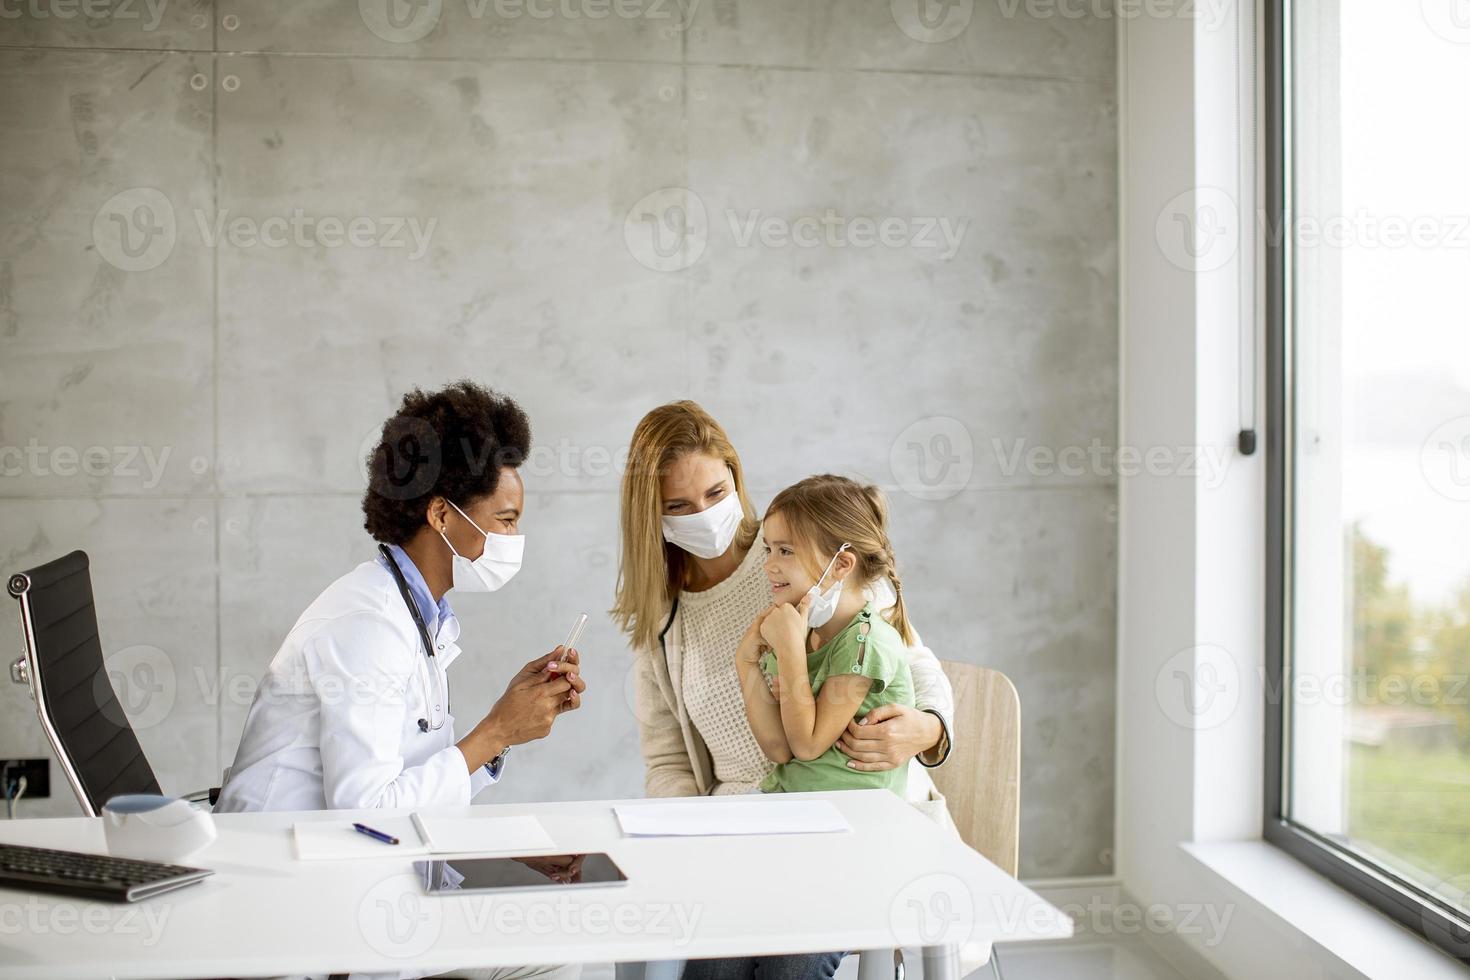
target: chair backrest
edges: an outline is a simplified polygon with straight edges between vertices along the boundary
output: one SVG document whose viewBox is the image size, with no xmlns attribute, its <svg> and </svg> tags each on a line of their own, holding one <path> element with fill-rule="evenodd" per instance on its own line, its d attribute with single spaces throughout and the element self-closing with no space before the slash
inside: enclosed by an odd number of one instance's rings
<svg viewBox="0 0 1470 980">
<path fill-rule="evenodd" d="M 42 726 L 85 813 L 95 817 L 110 797 L 123 793 L 161 793 L 160 787 L 122 708 L 106 671 L 96 617 L 87 554 L 78 551 L 9 578 L 8 591 L 19 601 L 26 652 L 26 671 Z"/>
<path fill-rule="evenodd" d="M 946 796 L 950 813 L 964 842 L 1013 877 L 1018 873 L 1020 748 L 1020 699 L 1012 682 L 997 670 L 947 660 L 941 664 L 954 689 L 956 739 L 946 763 L 930 772 L 938 789 Z"/>
</svg>

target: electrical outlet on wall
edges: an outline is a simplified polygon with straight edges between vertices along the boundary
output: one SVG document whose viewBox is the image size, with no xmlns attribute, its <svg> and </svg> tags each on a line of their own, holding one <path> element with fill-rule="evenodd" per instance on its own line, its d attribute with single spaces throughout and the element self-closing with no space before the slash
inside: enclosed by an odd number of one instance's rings
<svg viewBox="0 0 1470 980">
<path fill-rule="evenodd" d="M 12 785 L 16 784 L 21 777 L 26 778 L 25 798 L 32 799 L 49 797 L 49 759 L 0 759 L 0 770 L 4 775 L 4 780 Z"/>
</svg>

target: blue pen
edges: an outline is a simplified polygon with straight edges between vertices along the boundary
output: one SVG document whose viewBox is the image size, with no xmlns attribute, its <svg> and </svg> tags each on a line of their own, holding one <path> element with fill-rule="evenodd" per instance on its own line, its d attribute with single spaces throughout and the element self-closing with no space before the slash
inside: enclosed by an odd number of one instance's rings
<svg viewBox="0 0 1470 980">
<path fill-rule="evenodd" d="M 360 823 L 354 823 L 353 826 L 355 830 L 387 844 L 396 845 L 400 843 L 399 838 L 391 836 Z"/>
</svg>

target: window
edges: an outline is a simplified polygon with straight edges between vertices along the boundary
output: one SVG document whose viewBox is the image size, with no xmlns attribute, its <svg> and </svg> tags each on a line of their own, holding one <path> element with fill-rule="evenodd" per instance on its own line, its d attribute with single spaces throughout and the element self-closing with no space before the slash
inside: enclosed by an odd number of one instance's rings
<svg viewBox="0 0 1470 980">
<path fill-rule="evenodd" d="M 1470 1 L 1274 0 L 1266 10 L 1266 206 L 1261 228 L 1267 251 L 1269 484 L 1266 828 L 1271 840 L 1462 959 L 1470 960 L 1470 527 L 1470 132 L 1462 104 L 1470 85 Z"/>
</svg>

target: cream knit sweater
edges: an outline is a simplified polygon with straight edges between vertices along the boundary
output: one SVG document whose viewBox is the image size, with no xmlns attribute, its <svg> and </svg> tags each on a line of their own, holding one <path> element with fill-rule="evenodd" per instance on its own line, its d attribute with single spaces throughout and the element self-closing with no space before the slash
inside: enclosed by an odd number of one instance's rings
<svg viewBox="0 0 1470 980">
<path fill-rule="evenodd" d="M 690 720 L 702 735 L 711 758 L 716 782 L 713 794 L 753 792 L 773 767 L 750 731 L 734 659 L 734 649 L 755 617 L 772 603 L 770 588 L 762 568 L 764 549 L 759 538 L 735 572 L 724 581 L 704 592 L 680 592 L 680 630 L 684 653 L 682 695 Z"/>
</svg>

